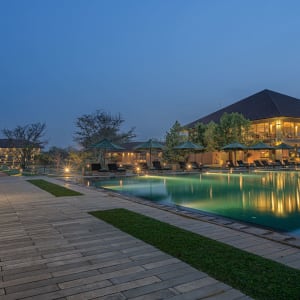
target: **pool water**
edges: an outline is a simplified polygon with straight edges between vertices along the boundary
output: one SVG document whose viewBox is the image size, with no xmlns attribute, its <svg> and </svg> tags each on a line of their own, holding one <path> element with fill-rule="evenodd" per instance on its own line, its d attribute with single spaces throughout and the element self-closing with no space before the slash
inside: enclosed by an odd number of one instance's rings
<svg viewBox="0 0 300 300">
<path fill-rule="evenodd" d="M 248 174 L 208 173 L 193 175 L 159 176 L 142 176 L 123 178 L 118 178 L 94 182 L 94 185 L 167 205 L 177 205 L 181 207 L 215 214 L 233 219 L 256 224 L 295 234 L 300 236 L 300 173 L 285 171 L 283 172 L 264 172 Z"/>
</svg>

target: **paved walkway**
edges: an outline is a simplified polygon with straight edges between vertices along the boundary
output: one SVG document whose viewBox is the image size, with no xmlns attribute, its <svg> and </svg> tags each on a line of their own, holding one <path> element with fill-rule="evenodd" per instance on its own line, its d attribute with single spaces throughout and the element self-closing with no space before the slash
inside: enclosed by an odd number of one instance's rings
<svg viewBox="0 0 300 300">
<path fill-rule="evenodd" d="M 1 177 L 0 185 L 0 299 L 145 299 L 251 299 L 238 291 L 222 283 L 143 242 L 138 240 L 106 223 L 91 216 L 85 212 L 97 210 L 123 207 L 141 213 L 246 250 L 300 269 L 300 249 L 258 236 L 256 232 L 246 232 L 214 224 L 207 220 L 197 220 L 180 216 L 170 212 L 141 204 L 110 193 L 78 186 L 71 186 L 72 189 L 82 192 L 85 196 L 56 198 L 26 182 L 26 178 L 18 177 Z M 64 182 L 51 179 L 51 181 L 61 184 Z"/>
</svg>

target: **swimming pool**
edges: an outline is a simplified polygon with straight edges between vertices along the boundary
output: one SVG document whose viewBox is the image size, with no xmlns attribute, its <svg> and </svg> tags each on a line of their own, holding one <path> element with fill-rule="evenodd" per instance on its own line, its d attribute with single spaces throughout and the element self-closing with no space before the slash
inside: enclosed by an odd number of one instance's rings
<svg viewBox="0 0 300 300">
<path fill-rule="evenodd" d="M 142 198 L 148 200 L 168 205 L 176 205 L 181 207 L 219 215 L 233 219 L 273 228 L 278 230 L 300 235 L 300 173 L 296 172 L 285 171 L 283 172 L 266 172 L 241 174 L 219 173 L 206 173 L 194 175 L 156 176 L 142 176 L 122 178 L 117 178 L 92 182 L 93 185 Z"/>
</svg>

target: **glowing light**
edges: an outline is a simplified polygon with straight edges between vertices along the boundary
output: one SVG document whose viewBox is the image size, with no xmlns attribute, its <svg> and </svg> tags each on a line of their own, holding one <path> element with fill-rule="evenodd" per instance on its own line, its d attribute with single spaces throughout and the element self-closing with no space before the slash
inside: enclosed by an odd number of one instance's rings
<svg viewBox="0 0 300 300">
<path fill-rule="evenodd" d="M 70 172 L 70 168 L 66 167 L 65 167 L 64 171 L 65 173 L 69 173 Z"/>
</svg>

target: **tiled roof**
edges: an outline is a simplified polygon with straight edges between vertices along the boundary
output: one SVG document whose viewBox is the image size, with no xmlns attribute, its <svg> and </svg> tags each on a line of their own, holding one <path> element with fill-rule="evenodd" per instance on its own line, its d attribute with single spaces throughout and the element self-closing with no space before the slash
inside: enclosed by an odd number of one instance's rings
<svg viewBox="0 0 300 300">
<path fill-rule="evenodd" d="M 120 145 L 128 151 L 134 151 L 136 146 L 137 146 L 143 142 L 126 142 L 128 143 L 124 143 Z"/>
<path fill-rule="evenodd" d="M 235 103 L 217 111 L 201 118 L 186 125 L 185 127 L 189 128 L 195 126 L 199 122 L 206 124 L 212 121 L 218 123 L 221 117 L 225 112 L 230 113 L 237 112 L 242 114 L 246 118 L 252 121 L 257 120 L 278 117 L 295 117 L 300 118 L 300 100 L 286 95 L 266 89 L 262 91 L 241 100 Z"/>
<path fill-rule="evenodd" d="M 0 148 L 23 148 L 25 144 L 28 145 L 28 143 L 33 146 L 36 144 L 29 142 L 27 142 L 22 140 L 10 139 L 0 139 Z M 39 148 L 39 145 L 36 145 L 37 148 Z"/>
<path fill-rule="evenodd" d="M 139 142 L 129 142 L 121 144 L 122 147 L 126 149 L 124 150 L 135 152 L 141 151 L 136 149 L 137 146 L 142 144 L 146 142 L 145 141 L 141 141 Z M 158 143 L 164 144 L 164 142 L 160 142 Z"/>
</svg>

